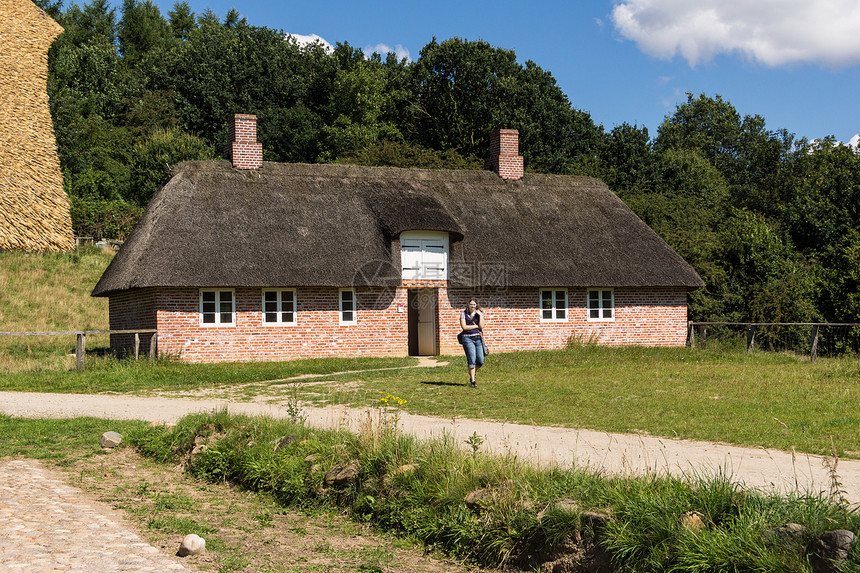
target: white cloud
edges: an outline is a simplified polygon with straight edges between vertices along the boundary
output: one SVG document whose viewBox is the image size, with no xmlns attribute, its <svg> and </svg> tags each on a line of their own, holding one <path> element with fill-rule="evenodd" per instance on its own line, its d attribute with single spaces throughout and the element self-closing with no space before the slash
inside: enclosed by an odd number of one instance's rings
<svg viewBox="0 0 860 573">
<path fill-rule="evenodd" d="M 616 29 L 624 38 L 634 41 L 642 51 L 652 56 L 669 59 L 679 54 L 692 66 L 707 61 L 721 53 L 738 53 L 768 66 L 778 66 L 796 63 L 818 63 L 833 66 L 842 66 L 860 63 L 860 3 L 854 0 L 695 0 L 621 0 L 616 3 L 611 16 Z"/>
<path fill-rule="evenodd" d="M 400 44 L 398 44 L 392 48 L 388 44 L 380 43 L 373 46 L 367 46 L 362 49 L 365 57 L 370 57 L 374 52 L 380 54 L 384 58 L 389 52 L 393 52 L 399 61 L 405 58 L 409 61 L 411 61 L 409 50 L 404 47 Z"/>
<path fill-rule="evenodd" d="M 322 46 L 326 53 L 331 54 L 334 50 L 333 46 L 326 40 L 316 34 L 304 35 L 288 33 L 286 36 L 294 39 L 299 46 L 304 46 L 311 45 L 315 43 L 319 43 Z"/>
</svg>

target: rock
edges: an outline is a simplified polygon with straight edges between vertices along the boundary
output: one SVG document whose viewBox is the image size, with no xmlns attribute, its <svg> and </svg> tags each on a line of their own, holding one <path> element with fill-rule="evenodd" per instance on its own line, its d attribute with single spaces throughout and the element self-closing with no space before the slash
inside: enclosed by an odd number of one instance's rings
<svg viewBox="0 0 860 573">
<path fill-rule="evenodd" d="M 333 485 L 338 486 L 353 482 L 359 476 L 359 466 L 358 462 L 353 462 L 345 467 L 339 464 L 334 466 L 325 474 L 324 481 L 327 485 Z"/>
<path fill-rule="evenodd" d="M 612 518 L 610 514 L 593 511 L 585 511 L 580 516 L 582 528 L 591 532 L 596 537 L 600 534 L 608 523 Z"/>
<path fill-rule="evenodd" d="M 199 555 L 205 553 L 205 539 L 202 538 L 195 534 L 189 534 L 184 537 L 177 553 L 178 556 L 183 557 L 190 555 Z"/>
<path fill-rule="evenodd" d="M 794 523 L 788 523 L 784 525 L 767 531 L 767 535 L 788 541 L 791 540 L 798 540 L 803 538 L 808 532 L 807 528 L 802 525 Z"/>
<path fill-rule="evenodd" d="M 853 532 L 846 530 L 836 530 L 823 533 L 811 541 L 807 548 L 807 554 L 814 573 L 836 573 L 841 571 L 843 562 L 847 560 L 849 552 L 855 540 L 855 536 Z"/>
<path fill-rule="evenodd" d="M 102 434 L 99 443 L 101 447 L 106 448 L 113 448 L 117 446 L 121 443 L 122 439 L 122 435 L 114 431 L 109 431 Z"/>
<path fill-rule="evenodd" d="M 577 501 L 572 499 L 565 499 L 557 501 L 553 505 L 553 509 L 565 511 L 570 512 L 575 512 L 579 511 L 580 507 Z"/>
<path fill-rule="evenodd" d="M 290 434 L 279 439 L 275 441 L 275 451 L 286 448 L 298 441 L 298 436 L 295 434 Z"/>
<path fill-rule="evenodd" d="M 681 521 L 682 524 L 687 530 L 695 532 L 703 530 L 707 527 L 706 526 L 699 513 L 690 511 L 682 514 Z"/>
<path fill-rule="evenodd" d="M 493 496 L 492 491 L 488 489 L 477 489 L 470 492 L 465 496 L 464 502 L 468 508 L 476 511 L 487 508 L 491 503 Z"/>
<path fill-rule="evenodd" d="M 418 464 L 406 464 L 397 468 L 396 475 L 400 475 L 411 474 L 415 472 L 418 468 Z"/>
</svg>

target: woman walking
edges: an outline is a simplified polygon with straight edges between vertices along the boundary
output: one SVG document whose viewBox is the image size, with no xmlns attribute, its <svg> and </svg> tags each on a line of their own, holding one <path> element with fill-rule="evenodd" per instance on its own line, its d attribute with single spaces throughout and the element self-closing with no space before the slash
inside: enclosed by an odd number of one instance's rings
<svg viewBox="0 0 860 573">
<path fill-rule="evenodd" d="M 476 388 L 476 371 L 484 364 L 484 355 L 482 333 L 484 326 L 484 320 L 482 311 L 475 300 L 471 298 L 466 308 L 460 315 L 460 324 L 462 331 L 459 336 L 465 352 L 471 388 Z"/>
</svg>

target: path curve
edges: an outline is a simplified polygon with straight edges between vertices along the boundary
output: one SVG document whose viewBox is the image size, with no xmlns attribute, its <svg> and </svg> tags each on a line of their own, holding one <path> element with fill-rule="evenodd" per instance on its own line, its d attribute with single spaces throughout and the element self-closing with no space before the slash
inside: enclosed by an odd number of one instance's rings
<svg viewBox="0 0 860 573">
<path fill-rule="evenodd" d="M 465 441 L 476 434 L 483 439 L 482 450 L 499 454 L 509 454 L 531 463 L 586 468 L 608 475 L 669 474 L 679 476 L 724 474 L 746 487 L 781 493 L 829 493 L 831 489 L 830 459 L 821 456 L 688 440 L 678 440 L 577 429 L 546 427 L 455 418 L 438 418 L 404 413 L 399 416 L 402 430 L 419 438 L 437 438 L 446 433 L 465 446 Z M 15 417 L 42 418 L 60 418 L 90 416 L 111 419 L 133 419 L 172 424 L 190 413 L 215 411 L 226 408 L 230 413 L 288 419 L 288 411 L 285 405 L 241 402 L 213 399 L 202 399 L 100 395 L 0 392 L 0 413 Z M 331 406 L 302 408 L 309 426 L 357 431 L 363 423 L 378 416 L 378 410 Z M 839 460 L 836 469 L 845 499 L 852 504 L 860 504 L 860 460 Z"/>
</svg>

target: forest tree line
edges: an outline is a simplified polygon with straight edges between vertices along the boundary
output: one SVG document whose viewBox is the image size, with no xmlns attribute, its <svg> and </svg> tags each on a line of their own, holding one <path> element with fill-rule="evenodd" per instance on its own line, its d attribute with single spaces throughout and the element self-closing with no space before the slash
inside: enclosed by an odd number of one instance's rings
<svg viewBox="0 0 860 573">
<path fill-rule="evenodd" d="M 573 106 L 549 72 L 532 62 L 518 63 L 514 52 L 479 41 L 452 39 L 428 42 L 414 62 L 397 59 L 393 54 L 367 56 L 345 42 L 328 54 L 321 45 L 301 46 L 278 30 L 251 25 L 234 10 L 221 17 L 208 10 L 195 15 L 186 2 L 177 2 L 165 16 L 151 0 L 125 0 L 119 13 L 105 0 L 64 6 L 62 0 L 36 0 L 65 30 L 50 49 L 48 90 L 65 188 L 71 200 L 75 235 L 123 239 L 153 194 L 163 184 L 168 166 L 184 160 L 219 158 L 227 140 L 227 118 L 234 113 L 256 113 L 265 161 L 334 162 L 428 168 L 481 169 L 492 128 L 517 128 L 527 171 L 595 176 L 601 179 L 698 271 L 707 285 L 690 296 L 689 319 L 700 321 L 804 322 L 813 321 L 860 322 L 860 154 L 828 137 L 813 143 L 782 130 L 769 130 L 760 115 L 742 115 L 722 97 L 691 94 L 665 118 L 653 138 L 646 128 L 624 123 L 607 129 Z"/>
</svg>

